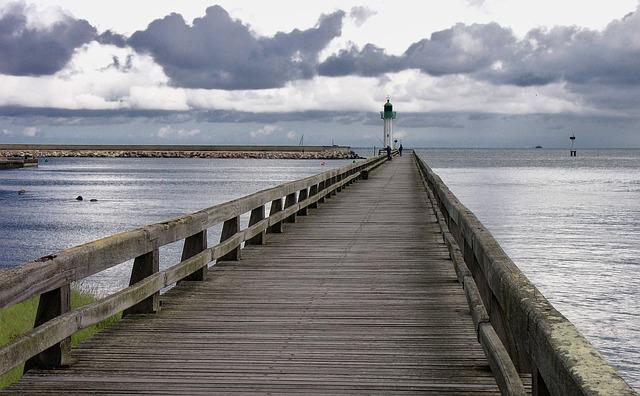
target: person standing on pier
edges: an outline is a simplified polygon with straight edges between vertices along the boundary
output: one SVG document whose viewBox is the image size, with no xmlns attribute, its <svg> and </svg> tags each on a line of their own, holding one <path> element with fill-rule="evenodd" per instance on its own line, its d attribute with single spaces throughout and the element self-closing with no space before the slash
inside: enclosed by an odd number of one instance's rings
<svg viewBox="0 0 640 396">
<path fill-rule="evenodd" d="M 401 143 L 398 150 L 399 152 L 399 156 L 402 156 L 403 147 Z"/>
<path fill-rule="evenodd" d="M 386 147 L 387 158 L 390 162 L 392 159 L 391 148 L 388 144 Z"/>
</svg>

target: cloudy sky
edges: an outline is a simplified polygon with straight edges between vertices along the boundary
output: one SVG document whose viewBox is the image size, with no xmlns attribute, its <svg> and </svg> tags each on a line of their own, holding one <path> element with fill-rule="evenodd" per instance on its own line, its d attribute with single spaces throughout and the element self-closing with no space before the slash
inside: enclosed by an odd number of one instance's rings
<svg viewBox="0 0 640 396">
<path fill-rule="evenodd" d="M 222 1 L 112 0 L 105 2 L 80 0 L 0 1 L 0 143 L 102 143 L 297 144 L 303 135 L 305 144 L 381 145 L 382 131 L 378 112 L 388 94 L 397 110 L 396 135 L 409 147 L 567 147 L 569 134 L 574 131 L 581 147 L 640 147 L 640 5 L 638 0 L 537 0 L 336 1 Z"/>
</svg>

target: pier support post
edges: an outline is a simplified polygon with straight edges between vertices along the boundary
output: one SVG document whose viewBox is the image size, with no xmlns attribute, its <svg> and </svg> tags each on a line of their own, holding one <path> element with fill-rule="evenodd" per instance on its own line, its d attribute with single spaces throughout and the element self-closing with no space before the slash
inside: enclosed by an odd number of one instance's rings
<svg viewBox="0 0 640 396">
<path fill-rule="evenodd" d="M 130 286 L 159 271 L 159 249 L 157 248 L 152 251 L 135 258 L 129 284 Z M 130 315 L 137 314 L 155 313 L 160 310 L 159 299 L 159 292 L 156 293 L 135 305 L 127 309 L 123 313 L 123 317 Z"/>
<path fill-rule="evenodd" d="M 251 211 L 250 218 L 248 226 L 250 227 L 265 219 L 265 206 L 261 205 L 260 207 L 256 208 Z M 266 230 L 245 241 L 245 245 L 264 245 L 266 241 Z"/>
<path fill-rule="evenodd" d="M 232 237 L 240 231 L 240 218 L 241 217 L 237 216 L 224 222 L 220 240 L 221 243 Z M 241 246 L 239 245 L 224 256 L 217 259 L 217 262 L 224 261 L 236 261 L 240 260 L 241 254 Z"/>
<path fill-rule="evenodd" d="M 309 189 L 305 188 L 301 190 L 300 189 L 298 196 L 298 202 L 305 201 L 308 197 L 308 190 Z M 301 216 L 306 216 L 308 213 L 308 206 L 303 207 L 296 213 Z"/>
<path fill-rule="evenodd" d="M 294 192 L 295 193 L 288 194 L 285 199 L 285 202 L 284 209 L 286 209 L 296 204 L 297 200 L 296 193 Z M 286 223 L 295 223 L 296 221 L 296 213 L 291 214 L 293 215 L 288 216 L 285 220 Z"/>
<path fill-rule="evenodd" d="M 278 212 L 282 211 L 282 198 L 279 198 L 271 202 L 270 214 L 269 215 L 271 216 Z M 282 221 L 281 221 L 272 225 L 268 228 L 268 232 L 271 233 L 282 233 Z"/>
<path fill-rule="evenodd" d="M 183 261 L 201 252 L 207 248 L 207 230 L 203 230 L 185 239 L 181 260 Z M 189 281 L 205 281 L 208 269 L 208 268 L 205 264 L 205 266 L 186 277 L 182 280 Z"/>
<path fill-rule="evenodd" d="M 40 297 L 34 324 L 34 328 L 67 312 L 70 310 L 70 285 L 68 284 L 56 289 L 41 294 Z M 65 366 L 69 364 L 70 360 L 69 356 L 70 348 L 70 338 L 65 339 L 26 361 L 24 367 L 24 373 L 31 369 L 47 369 Z"/>
<path fill-rule="evenodd" d="M 319 185 L 315 184 L 310 187 L 309 197 L 315 197 L 318 193 L 318 186 Z M 318 201 L 312 203 L 307 207 L 310 208 L 318 208 Z"/>
</svg>

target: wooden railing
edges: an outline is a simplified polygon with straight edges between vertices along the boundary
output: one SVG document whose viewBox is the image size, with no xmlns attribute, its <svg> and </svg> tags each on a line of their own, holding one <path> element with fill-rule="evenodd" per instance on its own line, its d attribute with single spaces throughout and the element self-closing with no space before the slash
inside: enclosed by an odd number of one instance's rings
<svg viewBox="0 0 640 396">
<path fill-rule="evenodd" d="M 171 220 L 124 232 L 53 254 L 15 268 L 0 271 L 0 309 L 39 295 L 39 304 L 34 329 L 16 338 L 0 349 L 0 375 L 25 361 L 25 369 L 57 367 L 68 363 L 69 337 L 76 332 L 121 312 L 125 315 L 157 312 L 159 308 L 159 294 L 161 289 L 184 280 L 198 281 L 205 279 L 209 262 L 215 261 L 239 260 L 243 241 L 247 245 L 262 245 L 265 241 L 266 233 L 282 233 L 282 222 L 294 222 L 296 215 L 307 215 L 307 208 L 315 208 L 327 198 L 359 179 L 366 179 L 369 171 L 386 161 L 385 157 L 379 156 L 303 179 L 287 183 Z M 70 284 L 134 258 L 129 287 L 70 312 Z M 159 247 L 184 239 L 181 263 L 159 272 Z M 223 223 L 220 244 L 207 248 L 207 229 Z M 248 228 L 240 229 L 240 216 L 249 212 L 250 216 Z M 265 212 L 265 206 L 271 203 L 269 216 Z"/>
<path fill-rule="evenodd" d="M 427 182 L 427 178 L 423 168 L 419 167 L 425 189 L 442 233 L 443 240 L 448 248 L 449 256 L 452 261 L 458 281 L 465 291 L 465 296 L 469 307 L 477 337 L 487 358 L 501 393 L 505 395 L 516 396 L 525 396 L 527 393 L 521 377 L 490 320 L 489 316 L 474 279 L 463 258 L 462 252 L 450 231 L 434 194 Z"/>
<path fill-rule="evenodd" d="M 414 154 L 418 166 L 444 219 L 450 237 L 445 236 L 445 242 L 455 248 L 451 251 L 453 261 L 464 261 L 465 267 L 458 266 L 459 277 L 465 278 L 464 269 L 468 268 L 474 282 L 463 281 L 465 286 L 476 285 L 484 308 L 475 314 L 474 320 L 477 324 L 489 321 L 505 347 L 516 369 L 521 373 L 532 373 L 533 395 L 637 395 L 604 358 L 564 316 L 560 314 L 528 279 L 505 253 L 491 234 L 472 213 L 463 205 L 425 162 Z"/>
</svg>

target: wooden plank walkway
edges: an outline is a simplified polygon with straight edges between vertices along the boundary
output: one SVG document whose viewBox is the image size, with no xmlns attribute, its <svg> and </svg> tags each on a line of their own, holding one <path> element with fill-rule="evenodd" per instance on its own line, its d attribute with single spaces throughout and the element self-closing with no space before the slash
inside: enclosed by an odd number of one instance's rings
<svg viewBox="0 0 640 396">
<path fill-rule="evenodd" d="M 74 364 L 65 369 L 48 371 L 34 370 L 5 392 L 32 394 L 133 394 L 289 393 L 318 394 L 352 393 L 377 394 L 500 394 L 476 336 L 463 291 L 457 279 L 413 159 L 407 154 L 371 173 L 368 180 L 355 183 L 286 227 L 284 234 L 269 234 L 267 245 L 244 248 L 241 262 L 222 262 L 211 268 L 206 282 L 183 282 L 163 296 L 160 314 L 128 317 L 73 350 Z"/>
</svg>

